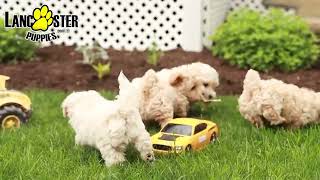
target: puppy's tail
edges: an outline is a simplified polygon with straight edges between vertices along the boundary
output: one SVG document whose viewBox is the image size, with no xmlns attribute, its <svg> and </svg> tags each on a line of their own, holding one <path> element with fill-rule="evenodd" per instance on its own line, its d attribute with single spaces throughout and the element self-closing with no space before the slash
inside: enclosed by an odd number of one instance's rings
<svg viewBox="0 0 320 180">
<path fill-rule="evenodd" d="M 152 94 L 154 93 L 152 92 L 159 90 L 158 85 L 158 83 L 159 81 L 155 71 L 151 69 L 147 71 L 143 77 L 144 81 L 143 89 L 144 97 L 145 98 L 151 97 L 149 96 Z"/>
<path fill-rule="evenodd" d="M 140 96 L 138 94 L 138 89 L 135 84 L 135 83 L 129 81 L 122 71 L 121 71 L 118 77 L 119 87 L 119 94 L 116 101 L 118 105 L 118 112 L 122 118 L 126 120 L 127 121 L 140 122 L 142 123 L 141 117 L 139 113 Z"/>
<path fill-rule="evenodd" d="M 259 73 L 257 71 L 250 69 L 247 73 L 244 80 L 244 90 L 252 90 L 260 87 L 260 81 L 261 79 Z"/>
<path fill-rule="evenodd" d="M 121 71 L 118 77 L 119 89 L 119 94 L 117 97 L 117 99 L 121 106 L 128 106 L 128 107 L 132 106 L 136 107 L 138 102 L 138 97 L 134 94 L 136 93 L 136 89 L 135 87 L 127 78 L 123 73 L 122 71 Z"/>
</svg>

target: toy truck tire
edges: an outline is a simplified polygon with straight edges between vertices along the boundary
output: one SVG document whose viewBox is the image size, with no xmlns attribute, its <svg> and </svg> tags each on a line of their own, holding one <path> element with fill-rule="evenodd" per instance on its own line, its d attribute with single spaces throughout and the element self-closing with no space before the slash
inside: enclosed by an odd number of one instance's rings
<svg viewBox="0 0 320 180">
<path fill-rule="evenodd" d="M 214 143 L 217 139 L 217 137 L 216 132 L 213 132 L 210 139 L 210 142 Z"/>
<path fill-rule="evenodd" d="M 28 118 L 28 117 L 27 113 L 23 111 L 23 109 L 17 106 L 13 105 L 10 105 L 0 108 L 0 123 L 2 128 L 8 128 L 15 127 L 19 127 L 21 123 L 26 123 Z"/>
<path fill-rule="evenodd" d="M 190 144 L 186 146 L 185 151 L 188 152 L 192 150 L 192 146 Z"/>
</svg>

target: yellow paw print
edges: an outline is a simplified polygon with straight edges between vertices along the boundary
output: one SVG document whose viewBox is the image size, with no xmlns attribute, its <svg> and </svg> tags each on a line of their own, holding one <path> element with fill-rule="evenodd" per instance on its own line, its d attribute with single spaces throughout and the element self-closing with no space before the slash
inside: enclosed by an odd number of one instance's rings
<svg viewBox="0 0 320 180">
<path fill-rule="evenodd" d="M 32 26 L 32 29 L 36 31 L 40 30 L 45 31 L 46 31 L 51 24 L 52 24 L 53 20 L 52 15 L 52 11 L 48 9 L 48 6 L 44 5 L 43 5 L 40 10 L 39 8 L 34 9 L 33 14 L 34 19 L 36 20 Z"/>
</svg>

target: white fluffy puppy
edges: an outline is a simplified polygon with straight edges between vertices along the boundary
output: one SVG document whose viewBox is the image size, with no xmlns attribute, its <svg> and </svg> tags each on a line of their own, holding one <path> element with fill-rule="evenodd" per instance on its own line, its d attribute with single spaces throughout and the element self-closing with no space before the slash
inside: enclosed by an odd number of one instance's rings
<svg viewBox="0 0 320 180">
<path fill-rule="evenodd" d="M 219 76 L 215 69 L 208 65 L 198 62 L 177 67 L 170 69 L 164 69 L 156 73 L 152 70 L 150 70 L 145 74 L 149 74 L 149 77 L 153 77 L 153 83 L 145 83 L 142 78 L 137 78 L 132 81 L 136 87 L 140 87 L 141 100 L 140 103 L 140 113 L 144 121 L 144 122 L 156 120 L 161 126 L 165 125 L 167 121 L 171 119 L 175 116 L 186 117 L 188 112 L 190 103 L 197 101 L 202 101 L 207 102 L 214 99 L 216 96 L 215 88 L 219 85 Z"/>
<path fill-rule="evenodd" d="M 320 94 L 308 89 L 298 87 L 292 84 L 286 84 L 279 80 L 274 79 L 268 80 L 261 80 L 258 72 L 253 70 L 249 70 L 245 78 L 244 83 L 243 92 L 239 99 L 239 109 L 241 114 L 249 121 L 257 127 L 262 127 L 265 125 L 282 125 L 286 127 L 293 128 L 301 127 L 307 124 L 316 123 L 320 123 Z"/>
<path fill-rule="evenodd" d="M 125 154 L 124 154 L 126 147 L 130 142 L 134 144 L 136 148 L 140 153 L 143 160 L 150 161 L 154 160 L 151 141 L 149 133 L 146 130 L 139 113 L 139 98 L 136 94 L 136 90 L 121 72 L 118 78 L 120 90 L 116 100 L 112 101 L 107 100 L 95 91 L 75 92 L 71 94 L 62 102 L 63 115 L 69 118 L 69 122 L 75 131 L 76 134 L 75 139 L 76 144 L 81 145 L 87 145 L 97 148 L 101 153 L 106 165 L 109 166 L 121 163 L 125 161 Z"/>
</svg>

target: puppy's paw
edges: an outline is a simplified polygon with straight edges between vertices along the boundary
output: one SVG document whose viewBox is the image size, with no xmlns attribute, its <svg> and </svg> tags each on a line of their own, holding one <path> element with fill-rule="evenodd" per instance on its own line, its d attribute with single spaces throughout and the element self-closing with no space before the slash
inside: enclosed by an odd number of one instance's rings
<svg viewBox="0 0 320 180">
<path fill-rule="evenodd" d="M 253 122 L 252 120 L 253 125 L 257 128 L 263 128 L 264 126 L 264 124 L 260 117 L 253 118 Z"/>
<path fill-rule="evenodd" d="M 265 125 L 261 122 L 254 122 L 254 126 L 257 128 L 263 128 L 264 126 Z"/>
<path fill-rule="evenodd" d="M 279 119 L 274 120 L 269 123 L 272 125 L 276 125 L 274 126 L 282 124 L 286 122 L 286 119 L 281 117 L 279 117 Z"/>
<path fill-rule="evenodd" d="M 106 161 L 105 159 L 105 165 L 108 167 L 115 166 L 113 165 L 123 166 L 123 165 L 125 162 L 125 158 L 123 157 L 116 157 L 115 155 L 115 157 L 107 159 Z"/>
</svg>

